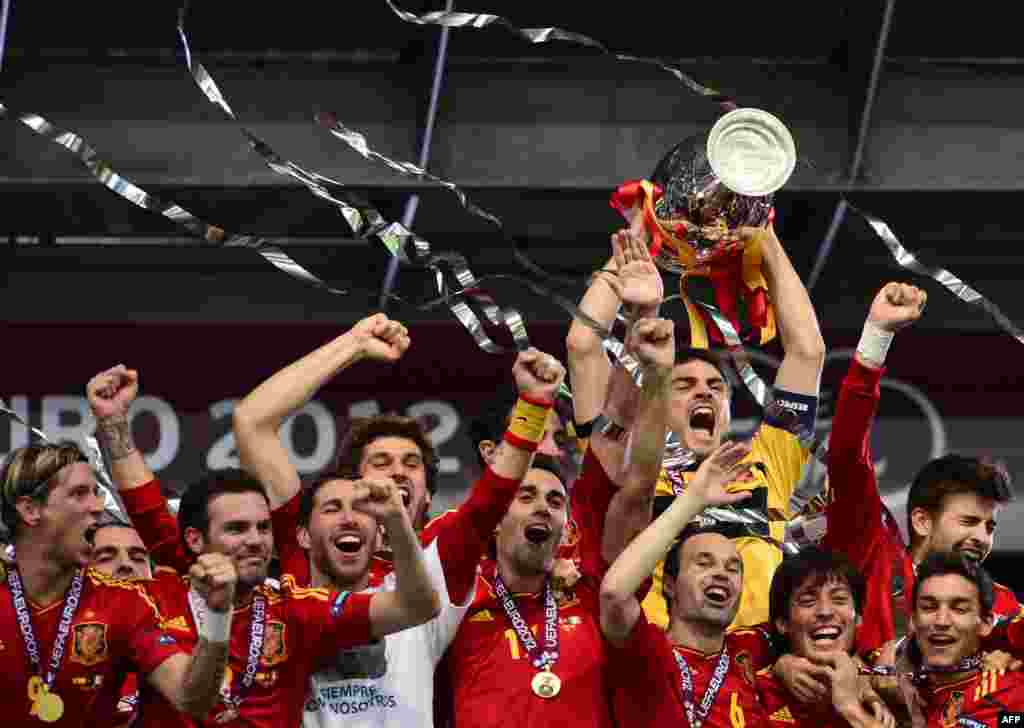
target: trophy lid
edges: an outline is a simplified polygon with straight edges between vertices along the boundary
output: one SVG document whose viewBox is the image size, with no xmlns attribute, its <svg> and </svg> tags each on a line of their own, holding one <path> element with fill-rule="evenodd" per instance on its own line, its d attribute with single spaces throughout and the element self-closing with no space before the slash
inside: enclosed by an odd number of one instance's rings
<svg viewBox="0 0 1024 728">
<path fill-rule="evenodd" d="M 779 118 L 763 110 L 751 108 L 740 108 L 727 113 L 718 120 L 709 133 L 707 143 L 707 159 L 715 175 L 728 188 L 738 194 L 755 197 L 768 195 L 782 187 L 793 173 L 796 162 L 795 143 L 789 131 Z"/>
</svg>

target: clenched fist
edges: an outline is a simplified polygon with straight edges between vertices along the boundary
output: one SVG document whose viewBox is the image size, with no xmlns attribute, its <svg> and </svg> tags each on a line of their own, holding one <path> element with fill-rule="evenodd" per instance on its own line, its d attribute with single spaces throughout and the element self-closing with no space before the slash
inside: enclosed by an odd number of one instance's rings
<svg viewBox="0 0 1024 728">
<path fill-rule="evenodd" d="M 409 347 L 411 342 L 406 327 L 398 321 L 392 321 L 386 314 L 380 313 L 363 319 L 354 326 L 347 334 L 353 337 L 357 343 L 360 355 L 374 360 L 391 362 L 399 360 Z"/>
<path fill-rule="evenodd" d="M 876 296 L 871 306 L 867 320 L 885 331 L 894 333 L 910 325 L 919 319 L 925 307 L 928 293 L 912 285 L 895 282 L 890 282 L 883 287 Z"/>
<path fill-rule="evenodd" d="M 527 350 L 519 353 L 513 367 L 513 375 L 519 394 L 538 401 L 553 402 L 565 377 L 565 368 L 556 358 L 531 347 Z"/>
<path fill-rule="evenodd" d="M 356 510 L 376 518 L 378 522 L 383 525 L 393 524 L 407 514 L 399 485 L 392 480 L 370 480 L 364 479 L 354 484 L 355 492 L 352 507 Z"/>
<path fill-rule="evenodd" d="M 230 557 L 221 553 L 201 553 L 190 569 L 190 584 L 204 600 L 209 609 L 218 612 L 227 612 L 233 607 L 238 576 L 236 568 Z"/>
<path fill-rule="evenodd" d="M 87 384 L 87 398 L 94 417 L 99 420 L 117 416 L 126 416 L 130 406 L 137 396 L 139 389 L 139 379 L 138 372 L 127 368 L 122 364 L 95 375 Z"/>
<path fill-rule="evenodd" d="M 638 320 L 633 326 L 630 338 L 630 349 L 644 367 L 652 367 L 664 371 L 671 370 L 675 362 L 674 324 L 671 320 L 658 318 L 651 318 Z"/>
</svg>

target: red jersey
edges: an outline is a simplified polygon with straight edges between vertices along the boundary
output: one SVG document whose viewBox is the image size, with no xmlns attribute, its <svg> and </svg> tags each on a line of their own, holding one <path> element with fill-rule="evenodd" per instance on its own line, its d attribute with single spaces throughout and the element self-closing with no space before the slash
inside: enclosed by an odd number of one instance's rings
<svg viewBox="0 0 1024 728">
<path fill-rule="evenodd" d="M 675 725 L 688 725 L 682 697 L 681 673 L 676 654 L 684 659 L 691 673 L 694 706 L 699 705 L 719 663 L 721 652 L 710 654 L 673 645 L 665 631 L 648 620 L 642 611 L 627 641 L 622 647 L 609 644 L 609 679 L 613 687 L 613 700 L 619 725 L 640 728 L 664 728 Z M 760 725 L 752 720 L 758 709 L 754 684 L 755 672 L 767 663 L 771 650 L 767 634 L 758 629 L 739 629 L 726 634 L 725 644 L 730 660 L 728 672 L 703 725 L 709 728 L 729 728 Z"/>
<path fill-rule="evenodd" d="M 312 589 L 279 589 L 263 584 L 254 591 L 266 600 L 264 640 L 252 687 L 245 695 L 237 718 L 230 724 L 263 728 L 299 725 L 311 673 L 340 650 L 372 641 L 369 607 L 372 595 Z M 198 641 L 195 619 L 188 598 L 189 580 L 161 568 L 148 588 L 157 597 L 164 619 L 162 627 L 190 652 Z M 253 598 L 235 607 L 232 618 L 228 665 L 220 692 L 228 698 L 246 670 L 253 614 Z M 142 685 L 139 703 L 139 727 L 195 725 L 147 685 Z M 224 725 L 227 706 L 222 700 L 201 725 L 216 726 Z"/>
<path fill-rule="evenodd" d="M 581 474 L 572 488 L 570 511 L 575 519 L 578 535 L 576 549 L 582 577 L 573 587 L 556 590 L 558 612 L 559 658 L 551 669 L 561 680 L 561 692 L 549 700 L 534 695 L 530 685 L 537 673 L 494 591 L 495 561 L 481 562 L 473 604 L 463 621 L 446 657 L 453 694 L 454 724 L 459 728 L 505 727 L 514 721 L 517 725 L 553 728 L 592 726 L 604 728 L 614 726 L 605 676 L 607 648 L 599 627 L 599 585 L 607 566 L 601 556 L 604 517 L 616 489 L 591 451 L 587 452 Z M 537 594 L 513 595 L 524 621 L 542 638 L 545 624 L 543 591 Z"/>
<path fill-rule="evenodd" d="M 853 359 L 840 391 L 829 441 L 828 470 L 832 498 L 827 508 L 828 527 L 822 545 L 845 554 L 866 578 L 867 591 L 861 625 L 857 629 L 856 646 L 858 653 L 865 654 L 907 633 L 915 576 L 914 565 L 897 525 L 883 503 L 879 494 L 870 447 L 870 433 L 880 397 L 879 382 L 885 370 L 871 370 Z M 994 613 L 1001 620 L 1013 619 L 1022 614 L 1022 607 L 1011 590 L 997 584 Z"/>
<path fill-rule="evenodd" d="M 1024 710 L 1024 673 L 1014 671 L 1002 673 L 991 671 L 983 672 L 979 671 L 963 679 L 940 686 L 921 687 L 920 693 L 927 705 L 925 712 L 928 728 L 994 728 L 1007 725 L 1018 725 L 1018 722 L 1000 722 L 1000 714 Z"/>
<path fill-rule="evenodd" d="M 747 724 L 775 728 L 849 728 L 849 723 L 835 710 L 830 700 L 813 706 L 805 704 L 793 697 L 784 685 L 772 675 L 769 668 L 757 673 L 755 682 L 759 707 L 755 721 Z"/>
<path fill-rule="evenodd" d="M 169 658 L 182 652 L 183 648 L 170 633 L 159 628 L 160 615 L 153 598 L 138 584 L 109 578 L 89 568 L 85 573 L 81 596 L 70 625 L 63 660 L 51 690 L 63 700 L 63 716 L 49 725 L 61 727 L 94 725 L 98 716 L 110 716 L 119 698 L 119 690 L 127 673 L 148 674 Z M 3 697 L 5 728 L 40 728 L 42 721 L 30 713 L 29 681 L 35 675 L 26 650 L 4 564 L 0 564 L 0 660 L 0 693 Z M 49 662 L 64 608 L 62 599 L 46 606 L 39 606 L 26 599 L 43 671 Z"/>
</svg>

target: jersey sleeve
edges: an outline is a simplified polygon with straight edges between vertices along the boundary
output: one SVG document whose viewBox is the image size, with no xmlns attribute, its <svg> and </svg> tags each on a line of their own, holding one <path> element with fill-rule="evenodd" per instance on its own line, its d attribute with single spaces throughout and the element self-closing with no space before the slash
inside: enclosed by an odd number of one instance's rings
<svg viewBox="0 0 1024 728">
<path fill-rule="evenodd" d="M 663 631 L 649 621 L 641 609 L 639 616 L 625 642 L 619 646 L 607 641 L 609 659 L 607 663 L 613 686 L 623 686 L 635 683 L 640 676 L 654 676 L 659 672 L 658 660 L 659 640 L 664 642 L 665 638 Z"/>
<path fill-rule="evenodd" d="M 176 520 L 169 510 L 158 479 L 155 479 L 136 488 L 120 491 L 120 495 L 133 525 L 147 548 L 154 563 L 170 567 L 182 573 L 188 572 L 195 558 L 185 548 L 180 537 Z"/>
<path fill-rule="evenodd" d="M 573 556 L 578 560 L 581 573 L 600 582 L 609 565 L 603 560 L 602 547 L 606 514 L 617 489 L 591 448 L 586 453 L 580 474 L 573 486 L 570 499 L 570 517 L 573 521 L 577 541 Z"/>
<path fill-rule="evenodd" d="M 882 503 L 878 489 L 870 447 L 870 434 L 880 398 L 880 380 L 884 370 L 872 370 L 853 360 L 841 387 L 829 440 L 827 469 L 832 497 L 827 507 L 827 527 L 824 543 L 827 547 L 843 553 L 860 569 L 864 569 L 879 539 L 882 526 Z"/>
<path fill-rule="evenodd" d="M 475 582 L 477 565 L 485 552 L 494 532 L 515 496 L 521 481 L 502 477 L 487 467 L 479 480 L 474 484 L 467 500 L 457 508 L 433 520 L 425 530 L 436 544 L 449 594 L 451 604 L 464 604 Z M 421 537 L 422 544 L 426 538 Z"/>
<path fill-rule="evenodd" d="M 123 586 L 123 594 L 118 595 L 116 610 L 116 622 L 126 628 L 125 637 L 128 660 L 141 675 L 148 675 L 167 659 L 185 651 L 170 633 L 161 628 L 161 616 L 154 598 L 141 586 Z"/>
<path fill-rule="evenodd" d="M 776 504 L 789 518 L 789 504 L 794 491 L 800 480 L 805 466 L 810 458 L 809 443 L 813 437 L 818 398 L 776 390 L 772 401 L 765 409 L 764 419 L 755 436 L 752 445 L 752 459 L 763 463 L 766 468 L 765 478 L 770 492 L 769 504 Z"/>
<path fill-rule="evenodd" d="M 271 512 L 271 518 L 274 541 L 280 563 L 282 576 L 289 575 L 294 579 L 294 583 L 303 587 L 309 586 L 311 577 L 309 564 L 306 552 L 299 544 L 296 533 L 299 521 L 301 498 L 301 490 L 285 503 Z"/>
<path fill-rule="evenodd" d="M 323 589 L 290 588 L 283 592 L 288 600 L 289 621 L 295 622 L 302 637 L 302 642 L 314 667 L 326 662 L 342 650 L 374 641 L 370 613 L 370 603 L 374 595 L 369 593 L 333 592 Z"/>
</svg>

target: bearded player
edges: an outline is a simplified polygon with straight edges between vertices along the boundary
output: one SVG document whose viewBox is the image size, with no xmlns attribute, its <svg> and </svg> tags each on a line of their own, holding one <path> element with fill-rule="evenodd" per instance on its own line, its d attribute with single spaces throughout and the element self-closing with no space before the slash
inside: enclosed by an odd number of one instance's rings
<svg viewBox="0 0 1024 728">
<path fill-rule="evenodd" d="M 508 725 L 510 718 L 528 725 L 614 725 L 607 685 L 608 653 L 600 632 L 598 598 L 600 581 L 606 568 L 623 524 L 604 521 L 617 490 L 606 469 L 607 456 L 622 445 L 595 433 L 570 496 L 557 476 L 549 472 L 524 482 L 496 531 L 493 556 L 481 562 L 475 597 L 446 658 L 446 677 L 452 688 L 454 724 L 483 727 Z M 674 352 L 671 321 L 644 319 L 633 325 L 632 334 L 645 374 L 636 419 L 638 430 L 664 416 L 665 393 Z M 577 526 L 574 558 L 579 565 L 579 578 L 557 579 L 552 571 L 570 510 Z M 627 485 L 634 476 L 629 472 L 616 475 Z M 647 492 L 653 489 L 654 475 L 648 475 Z M 634 462 L 649 460 L 637 453 Z"/>
<path fill-rule="evenodd" d="M 214 628 L 230 633 L 232 648 L 227 676 L 220 690 L 220 701 L 205 722 L 214 726 L 237 719 L 258 725 L 296 725 L 300 720 L 310 673 L 340 650 L 380 639 L 389 634 L 427 621 L 438 612 L 438 597 L 428 578 L 420 549 L 397 486 L 394 482 L 338 481 L 333 486 L 349 495 L 349 507 L 369 518 L 373 529 L 384 527 L 395 554 L 396 590 L 387 593 L 367 594 L 296 588 L 278 589 L 266 579 L 273 545 L 269 501 L 260 483 L 238 470 L 215 471 L 186 489 L 179 504 L 177 529 L 186 549 L 200 559 L 209 554 L 225 554 L 238 569 L 240 587 L 231 612 L 223 620 L 212 620 Z M 152 483 L 154 478 L 133 443 L 127 424 L 127 408 L 138 392 L 138 374 L 119 366 L 95 376 L 87 387 L 89 402 L 98 421 L 100 438 L 110 456 L 112 473 L 118 485 Z M 187 644 L 212 621 L 190 596 L 190 583 L 180 578 L 160 582 L 165 624 L 176 624 L 179 640 Z M 140 715 L 156 725 L 180 725 L 180 717 L 167 705 L 144 690 L 140 698 Z"/>
<path fill-rule="evenodd" d="M 512 369 L 519 395 L 509 427 L 491 463 L 463 505 L 431 523 L 423 536 L 425 561 L 442 603 L 441 615 L 421 627 L 408 630 L 361 649 L 343 651 L 331 658 L 328 667 L 314 675 L 304 718 L 306 726 L 354 725 L 359 726 L 430 726 L 433 716 L 433 674 L 469 607 L 476 579 L 476 570 L 495 529 L 522 483 L 542 483 L 552 476 L 542 469 L 528 469 L 533 453 L 543 438 L 564 370 L 554 358 L 533 349 L 519 354 Z M 279 372 L 255 389 L 236 410 L 236 431 L 243 463 L 274 488 L 286 505 L 274 512 L 275 531 L 283 544 L 293 539 L 306 553 L 313 585 L 325 584 L 354 591 L 394 589 L 394 576 L 384 574 L 382 583 L 374 582 L 373 559 L 378 547 L 376 529 L 351 515 L 343 497 L 319 482 L 298 493 L 298 476 L 278 438 L 275 424 L 301 405 L 322 383 L 318 371 L 327 364 L 326 352 L 315 352 Z M 363 355 L 382 361 L 396 361 L 411 343 L 403 326 L 379 315 L 360 323 L 349 334 L 362 338 Z M 374 468 L 375 456 L 365 461 L 343 452 L 350 468 Z M 297 499 L 300 504 L 298 518 L 289 523 L 288 510 Z M 422 470 L 431 465 L 412 449 L 408 451 Z M 286 574 L 285 581 L 297 580 L 294 574 Z"/>
<path fill-rule="evenodd" d="M 814 433 L 820 375 L 825 349 L 812 303 L 770 224 L 767 228 L 742 228 L 736 232 L 741 239 L 756 240 L 762 252 L 768 297 L 775 307 L 784 356 L 774 382 L 775 397 L 751 443 L 752 480 L 732 485 L 731 490 L 752 492 L 741 507 L 756 509 L 767 524 L 757 532 L 735 531 L 738 549 L 744 564 L 745 587 L 734 626 L 751 626 L 768 621 L 767 597 L 771 576 L 782 557 L 781 551 L 764 538 L 783 541 L 786 520 L 791 516 L 789 502 L 810 454 L 799 433 Z M 678 357 L 673 370 L 669 426 L 684 446 L 703 459 L 721 445 L 730 425 L 731 383 L 718 359 L 706 351 L 688 350 Z M 663 296 L 663 282 L 648 250 L 650 239 L 641 214 L 635 215 L 630 228 L 613 235 L 614 257 L 594 278 L 579 307 L 600 325 L 610 327 L 621 304 L 628 316 L 655 316 Z M 573 321 L 567 340 L 577 428 L 585 430 L 601 409 L 613 371 L 599 337 L 584 323 Z M 654 571 L 654 585 L 643 605 L 651 621 L 664 628 L 668 623 L 668 614 L 662 592 L 662 566 Z M 664 472 L 659 482 L 653 514 L 661 513 L 682 490 L 694 472 L 683 472 L 675 484 Z"/>
<path fill-rule="evenodd" d="M 828 527 L 824 544 L 847 555 L 864 574 L 868 585 L 863 627 L 858 632 L 857 650 L 863 654 L 907 633 L 917 565 L 932 551 L 953 551 L 978 564 L 991 552 L 999 509 L 1012 497 L 1006 473 L 973 457 L 947 455 L 927 463 L 913 480 L 908 496 L 907 515 L 910 544 L 906 546 L 880 497 L 870 446 L 870 436 L 880 397 L 880 383 L 887 352 L 896 333 L 919 319 L 927 299 L 925 292 L 907 284 L 889 283 L 879 292 L 872 303 L 856 353 L 840 391 L 830 438 L 828 472 L 833 498 L 828 507 Z M 1001 619 L 1012 619 L 1021 614 L 1021 607 L 1011 590 L 997 585 L 994 612 Z"/>
<path fill-rule="evenodd" d="M 0 600 L 0 642 L 6 662 L 0 684 L 13 726 L 38 726 L 41 722 L 64 726 L 88 726 L 118 702 L 118 690 L 128 672 L 139 672 L 146 686 L 181 713 L 202 716 L 215 704 L 228 650 L 226 635 L 204 630 L 189 657 L 172 634 L 162 629 L 154 598 L 141 586 L 107 577 L 88 567 L 92 552 L 92 535 L 103 510 L 103 499 L 86 457 L 75 444 L 37 444 L 12 451 L 0 472 L 4 524 L 11 531 L 15 550 L 13 562 L 2 564 L 2 590 L 10 595 Z M 198 560 L 191 570 L 197 604 L 214 615 L 224 615 L 233 600 L 237 575 L 229 560 L 214 556 Z"/>
</svg>

